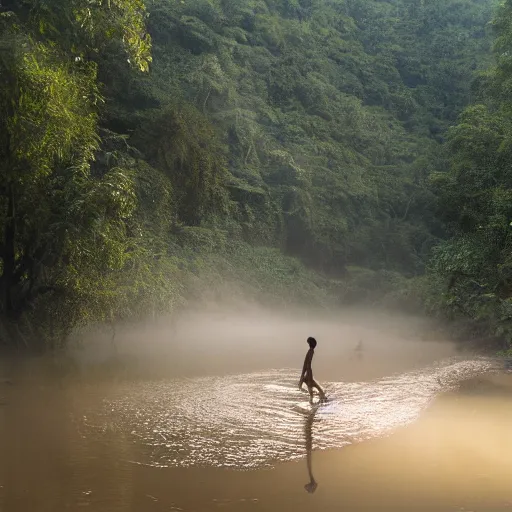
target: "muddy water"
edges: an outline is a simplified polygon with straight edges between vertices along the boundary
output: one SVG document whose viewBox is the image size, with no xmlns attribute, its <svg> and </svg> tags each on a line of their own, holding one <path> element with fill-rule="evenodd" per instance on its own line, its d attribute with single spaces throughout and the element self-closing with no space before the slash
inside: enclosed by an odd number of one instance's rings
<svg viewBox="0 0 512 512">
<path fill-rule="evenodd" d="M 366 382 L 323 382 L 329 401 L 311 408 L 306 392 L 297 391 L 297 370 L 279 370 L 217 377 L 178 379 L 122 384 L 95 393 L 103 398 L 80 413 L 76 420 L 87 436 L 94 437 L 109 429 L 142 447 L 137 462 L 158 467 L 176 467 L 207 466 L 242 469 L 272 467 L 277 463 L 304 457 L 303 425 L 306 418 L 314 414 L 315 435 L 312 449 L 331 449 L 384 435 L 396 428 L 413 422 L 437 394 L 490 369 L 493 365 L 487 360 L 450 360 L 418 370 Z"/>
<path fill-rule="evenodd" d="M 309 406 L 306 395 L 296 390 L 297 370 L 279 369 L 203 377 L 75 378 L 57 379 L 42 371 L 39 362 L 9 366 L 12 384 L 0 383 L 0 511 L 5 512 L 79 510 L 106 511 L 295 510 L 512 510 L 512 441 L 509 433 L 512 422 L 512 382 L 489 358 L 451 358 L 366 380 L 322 381 L 330 400 L 324 405 Z"/>
</svg>

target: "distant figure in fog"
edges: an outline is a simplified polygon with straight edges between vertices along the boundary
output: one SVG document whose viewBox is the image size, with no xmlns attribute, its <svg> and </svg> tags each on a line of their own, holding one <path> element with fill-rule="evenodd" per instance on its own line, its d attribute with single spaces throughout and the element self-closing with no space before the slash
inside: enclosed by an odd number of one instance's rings
<svg viewBox="0 0 512 512">
<path fill-rule="evenodd" d="M 355 349 L 355 354 L 357 359 L 360 360 L 362 359 L 364 349 L 362 340 L 360 339 Z"/>
<path fill-rule="evenodd" d="M 302 389 L 302 385 L 306 382 L 310 396 L 310 404 L 313 400 L 313 388 L 316 388 L 318 390 L 321 400 L 327 400 L 324 392 L 322 389 L 314 379 L 312 369 L 312 361 L 314 354 L 314 350 L 317 344 L 316 340 L 310 336 L 307 341 L 310 347 L 306 355 L 299 383 L 299 389 Z"/>
</svg>

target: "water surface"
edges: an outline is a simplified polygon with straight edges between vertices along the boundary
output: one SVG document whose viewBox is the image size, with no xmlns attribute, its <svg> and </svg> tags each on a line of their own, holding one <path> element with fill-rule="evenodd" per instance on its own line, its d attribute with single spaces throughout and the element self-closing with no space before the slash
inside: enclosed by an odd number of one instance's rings
<svg viewBox="0 0 512 512">
<path fill-rule="evenodd" d="M 508 476 L 512 473 L 512 443 L 509 431 L 512 420 L 512 383 L 493 359 L 474 357 L 448 357 L 421 365 L 417 361 L 400 371 L 372 371 L 363 371 L 364 362 L 352 360 L 339 373 L 343 378 L 322 381 L 330 400 L 324 406 L 310 407 L 307 394 L 297 390 L 297 370 L 284 368 L 202 376 L 174 377 L 160 373 L 157 377 L 120 375 L 117 371 L 106 378 L 71 377 L 55 378 L 55 371 L 45 372 L 39 362 L 3 366 L 13 384 L 0 384 L 0 511 L 7 512 L 79 510 L 110 511 L 295 510 L 370 510 L 493 511 L 512 510 L 512 494 Z M 335 375 L 336 360 L 332 357 L 329 375 Z"/>
<path fill-rule="evenodd" d="M 264 372 L 216 377 L 165 380 L 122 384 L 109 389 L 107 395 L 81 418 L 87 426 L 87 436 L 94 438 L 107 429 L 112 429 L 140 445 L 143 450 L 138 462 L 158 466 L 208 466 L 244 469 L 266 467 L 304 456 L 303 423 L 310 410 L 307 393 L 297 390 L 297 370 L 275 370 Z M 420 369 L 367 382 L 323 382 L 329 401 L 315 412 L 313 449 L 332 449 L 386 434 L 415 420 L 437 394 L 456 386 L 461 382 L 492 369 L 495 363 L 483 358 L 468 360 L 449 360 Z"/>
</svg>

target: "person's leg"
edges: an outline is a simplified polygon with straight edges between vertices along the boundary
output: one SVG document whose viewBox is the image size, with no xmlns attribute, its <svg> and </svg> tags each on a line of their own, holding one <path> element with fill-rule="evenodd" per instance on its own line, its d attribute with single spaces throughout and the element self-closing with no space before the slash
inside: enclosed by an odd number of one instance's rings
<svg viewBox="0 0 512 512">
<path fill-rule="evenodd" d="M 313 388 L 311 383 L 309 381 L 307 384 L 309 395 L 310 393 L 310 402 L 312 405 L 313 401 Z"/>
<path fill-rule="evenodd" d="M 324 399 L 326 396 L 323 390 L 315 380 L 313 380 L 311 384 L 311 387 L 315 387 L 318 391 L 321 398 Z M 311 388 L 311 392 L 312 394 L 312 390 Z"/>
</svg>

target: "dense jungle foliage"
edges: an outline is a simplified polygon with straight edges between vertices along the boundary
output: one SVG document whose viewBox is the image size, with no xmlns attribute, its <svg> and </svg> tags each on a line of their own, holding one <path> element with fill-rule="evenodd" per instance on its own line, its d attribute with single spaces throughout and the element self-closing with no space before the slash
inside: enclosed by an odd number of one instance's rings
<svg viewBox="0 0 512 512">
<path fill-rule="evenodd" d="M 473 332 L 483 337 L 493 335 L 502 339 L 511 354 L 512 330 L 512 99 L 512 2 L 507 1 L 500 5 L 492 24 L 494 31 L 494 61 L 492 66 L 475 80 L 473 103 L 463 111 L 456 124 L 447 131 L 446 153 L 449 163 L 443 172 L 431 173 L 432 188 L 438 198 L 437 214 L 447 231 L 446 239 L 435 248 L 429 265 L 430 301 L 435 310 L 444 312 L 452 318 L 465 319 Z"/>
<path fill-rule="evenodd" d="M 512 336 L 510 233 L 512 210 L 508 180 L 511 145 L 509 90 L 511 82 L 512 2 L 507 1 L 498 11 L 491 0 L 3 0 L 0 9 L 0 221 L 2 274 L 0 278 L 1 340 L 36 347 L 60 345 L 74 329 L 94 323 L 133 320 L 170 311 L 202 296 L 215 300 L 237 294 L 270 302 L 303 302 L 313 305 L 367 301 L 425 306 L 432 312 L 475 321 L 481 332 Z"/>
</svg>

